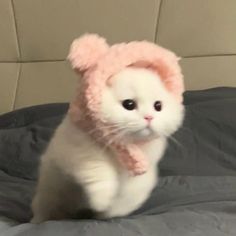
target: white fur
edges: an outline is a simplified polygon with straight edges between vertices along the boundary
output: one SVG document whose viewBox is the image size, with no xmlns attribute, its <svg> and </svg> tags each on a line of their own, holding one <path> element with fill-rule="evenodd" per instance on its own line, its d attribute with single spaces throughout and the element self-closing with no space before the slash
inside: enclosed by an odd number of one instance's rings
<svg viewBox="0 0 236 236">
<path fill-rule="evenodd" d="M 102 217 L 106 218 L 126 215 L 140 207 L 149 196 L 157 181 L 157 164 L 160 160 L 166 147 L 166 138 L 176 131 L 181 124 L 183 119 L 183 106 L 177 102 L 173 96 L 166 90 L 159 77 L 151 71 L 144 69 L 139 69 L 127 68 L 112 78 L 103 95 L 101 113 L 110 123 L 115 124 L 120 131 L 120 136 L 124 142 L 134 142 L 138 140 L 144 140 L 147 138 L 151 140 L 141 147 L 148 159 L 150 164 L 148 171 L 144 174 L 136 177 L 132 176 L 117 162 L 115 153 L 110 150 L 101 147 L 87 134 L 74 125 L 67 116 L 58 128 L 46 152 L 43 156 L 40 171 L 40 176 L 35 197 L 32 204 L 34 216 L 31 222 L 38 223 L 52 219 L 61 219 L 72 216 L 80 209 L 88 208 L 89 207 L 100 213 Z M 125 99 L 134 99 L 138 105 L 137 109 L 130 111 L 124 109 L 120 103 Z M 75 186 L 82 185 L 87 197 L 87 201 L 82 200 L 79 192 Z M 163 105 L 162 111 L 158 112 L 154 110 L 153 105 L 155 101 L 161 101 Z M 154 118 L 148 127 L 147 122 L 143 117 L 151 114 Z"/>
</svg>

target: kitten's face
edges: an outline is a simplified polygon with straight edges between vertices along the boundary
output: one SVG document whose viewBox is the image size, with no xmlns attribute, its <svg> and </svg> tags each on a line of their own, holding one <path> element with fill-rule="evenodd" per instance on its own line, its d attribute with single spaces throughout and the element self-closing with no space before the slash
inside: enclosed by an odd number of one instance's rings
<svg viewBox="0 0 236 236">
<path fill-rule="evenodd" d="M 150 138 L 154 138 L 162 136 L 169 136 L 177 130 L 182 123 L 184 111 L 183 105 L 178 102 L 165 88 L 158 75 L 151 71 L 146 69 L 136 68 L 126 68 L 119 73 L 112 77 L 103 94 L 101 108 L 102 115 L 108 122 L 112 126 L 116 127 L 119 134 L 128 140 L 144 140 Z"/>
</svg>

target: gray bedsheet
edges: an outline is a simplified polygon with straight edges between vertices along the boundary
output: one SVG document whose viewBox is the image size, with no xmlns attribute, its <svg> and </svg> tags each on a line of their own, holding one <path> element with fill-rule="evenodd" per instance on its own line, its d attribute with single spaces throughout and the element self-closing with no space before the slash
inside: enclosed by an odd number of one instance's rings
<svg viewBox="0 0 236 236">
<path fill-rule="evenodd" d="M 161 180 L 154 190 L 150 198 L 142 207 L 129 216 L 122 218 L 107 221 L 85 220 L 50 221 L 39 225 L 35 225 L 28 223 L 31 216 L 30 203 L 36 182 L 39 159 L 55 129 L 60 122 L 67 109 L 68 104 L 50 104 L 27 108 L 0 116 L 0 236 L 32 236 L 43 235 L 58 236 L 65 235 L 72 236 L 76 235 L 83 236 L 135 236 L 140 235 L 149 236 L 222 236 L 227 235 L 236 236 L 236 88 L 218 88 L 209 90 L 190 92 L 185 93 L 186 117 L 184 125 L 174 136 L 174 140 L 170 139 L 168 149 L 160 166 Z"/>
</svg>

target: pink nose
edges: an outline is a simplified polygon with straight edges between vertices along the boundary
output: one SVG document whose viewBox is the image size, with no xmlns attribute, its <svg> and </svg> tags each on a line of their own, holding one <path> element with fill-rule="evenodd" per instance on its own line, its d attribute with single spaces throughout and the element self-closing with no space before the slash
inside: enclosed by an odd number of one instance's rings
<svg viewBox="0 0 236 236">
<path fill-rule="evenodd" d="M 144 119 L 148 121 L 148 123 L 149 121 L 150 123 L 153 118 L 153 116 L 147 115 L 143 117 L 145 118 Z"/>
</svg>

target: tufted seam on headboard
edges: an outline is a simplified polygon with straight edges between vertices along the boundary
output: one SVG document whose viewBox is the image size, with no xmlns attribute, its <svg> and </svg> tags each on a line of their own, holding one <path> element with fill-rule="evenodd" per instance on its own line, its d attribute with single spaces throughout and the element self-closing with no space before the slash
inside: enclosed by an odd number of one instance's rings
<svg viewBox="0 0 236 236">
<path fill-rule="evenodd" d="M 230 54 L 226 54 L 220 53 L 222 54 L 214 54 L 206 55 L 208 54 L 198 55 L 194 55 L 182 56 L 182 58 L 197 58 L 212 57 L 216 57 L 231 56 L 236 56 L 236 54 L 234 53 Z"/>
<path fill-rule="evenodd" d="M 21 59 L 21 50 L 19 38 L 17 24 L 16 16 L 15 11 L 14 4 L 13 0 L 11 0 L 12 11 L 13 13 L 13 18 L 15 29 L 16 38 L 17 44 L 17 49 L 19 60 Z"/>
<path fill-rule="evenodd" d="M 23 64 L 19 63 L 19 68 L 18 70 L 16 83 L 13 100 L 12 108 L 10 109 L 14 110 L 16 107 L 16 101 L 18 88 L 21 74 L 22 69 L 22 65 Z"/>
<path fill-rule="evenodd" d="M 155 36 L 154 41 L 155 42 L 159 41 L 158 40 L 157 35 L 158 35 L 158 31 L 160 22 L 161 15 L 162 5 L 164 0 L 160 0 L 159 5 L 159 10 L 157 15 L 156 28 L 154 38 Z"/>
<path fill-rule="evenodd" d="M 15 11 L 14 4 L 13 0 L 11 0 L 12 11 L 13 13 L 13 18 L 15 30 L 17 45 L 18 60 L 16 61 L 20 61 L 21 59 L 21 50 L 19 37 L 18 32 L 16 16 Z M 22 66 L 23 65 L 19 64 L 19 68 L 17 72 L 16 84 L 15 89 L 13 95 L 13 100 L 11 109 L 14 110 L 15 108 L 17 94 L 19 82 L 21 73 Z"/>
</svg>

